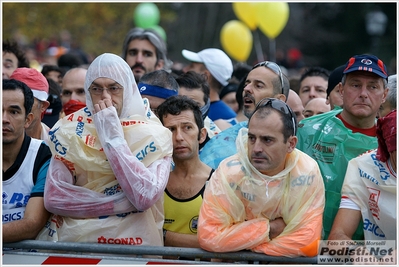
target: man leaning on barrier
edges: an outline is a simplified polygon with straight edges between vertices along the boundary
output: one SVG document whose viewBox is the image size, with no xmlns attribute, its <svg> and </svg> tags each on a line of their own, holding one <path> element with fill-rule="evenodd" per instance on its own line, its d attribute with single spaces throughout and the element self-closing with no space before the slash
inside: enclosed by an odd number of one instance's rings
<svg viewBox="0 0 399 267">
<path fill-rule="evenodd" d="M 397 112 L 396 109 L 384 117 L 378 119 L 377 124 L 377 130 L 378 148 L 363 154 L 349 161 L 342 189 L 340 207 L 335 218 L 329 238 L 329 240 L 351 240 L 360 221 L 362 221 L 366 245 L 372 243 L 371 241 L 384 241 L 376 243 L 385 245 L 386 241 L 396 241 L 397 233 L 397 178 L 396 174 L 397 164 Z M 395 247 L 390 249 L 398 249 L 394 243 Z"/>
<path fill-rule="evenodd" d="M 38 233 L 44 226 L 50 214 L 45 208 L 43 202 L 44 189 L 51 153 L 47 145 L 41 140 L 29 137 L 24 130 L 32 123 L 33 115 L 31 111 L 34 101 L 34 96 L 32 91 L 25 83 L 12 79 L 3 79 L 2 87 L 2 117 L 3 131 L 2 140 L 3 150 L 2 165 L 3 169 L 2 192 L 2 242 L 14 242 L 29 239 L 34 239 Z"/>
<path fill-rule="evenodd" d="M 50 164 L 48 178 L 45 189 L 44 199 L 45 207 L 54 214 L 37 239 L 42 240 L 134 245 L 163 246 L 162 226 L 163 222 L 163 193 L 167 183 L 170 171 L 172 151 L 172 137 L 170 132 L 151 111 L 147 100 L 142 99 L 129 66 L 122 58 L 113 54 L 106 53 L 97 57 L 88 68 L 84 87 L 87 107 L 69 115 L 58 121 L 51 130 L 49 142 L 53 157 Z"/>
<path fill-rule="evenodd" d="M 317 255 L 318 242 L 321 236 L 322 224 L 322 216 L 324 208 L 324 186 L 318 165 L 312 158 L 295 148 L 297 141 L 296 133 L 297 125 L 295 116 L 291 109 L 282 101 L 274 98 L 265 98 L 257 104 L 256 108 L 248 123 L 248 128 L 242 128 L 239 132 L 237 139 L 237 154 L 223 160 L 213 175 L 205 190 L 203 202 L 200 212 L 198 230 L 199 243 L 203 249 L 215 252 L 229 252 L 245 250 L 276 256 L 296 257 L 301 256 L 313 256 Z"/>
</svg>

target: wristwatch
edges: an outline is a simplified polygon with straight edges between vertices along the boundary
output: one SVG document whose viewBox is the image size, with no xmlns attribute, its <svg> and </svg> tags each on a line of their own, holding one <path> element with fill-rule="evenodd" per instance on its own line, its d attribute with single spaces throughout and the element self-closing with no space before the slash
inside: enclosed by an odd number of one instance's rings
<svg viewBox="0 0 399 267">
<path fill-rule="evenodd" d="M 165 229 L 163 229 L 163 240 L 165 244 L 166 234 L 167 230 Z"/>
</svg>

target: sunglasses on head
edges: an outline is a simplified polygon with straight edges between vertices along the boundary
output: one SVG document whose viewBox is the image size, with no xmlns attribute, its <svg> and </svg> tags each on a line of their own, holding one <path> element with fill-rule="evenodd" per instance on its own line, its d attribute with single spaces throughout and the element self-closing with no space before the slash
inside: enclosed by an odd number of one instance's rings
<svg viewBox="0 0 399 267">
<path fill-rule="evenodd" d="M 254 113 L 253 111 L 253 115 L 257 110 L 261 108 L 261 107 L 270 106 L 274 109 L 283 113 L 283 114 L 290 115 L 292 121 L 294 133 L 294 135 L 296 134 L 294 113 L 288 105 L 284 102 L 278 99 L 274 98 L 264 98 L 257 104 Z"/>
<path fill-rule="evenodd" d="M 279 65 L 273 62 L 268 61 L 264 61 L 255 65 L 252 69 L 254 69 L 261 66 L 264 66 L 268 68 L 278 75 L 280 79 L 282 90 L 282 94 L 284 93 L 283 90 L 283 84 L 284 86 L 283 80 L 281 68 L 280 69 Z"/>
</svg>

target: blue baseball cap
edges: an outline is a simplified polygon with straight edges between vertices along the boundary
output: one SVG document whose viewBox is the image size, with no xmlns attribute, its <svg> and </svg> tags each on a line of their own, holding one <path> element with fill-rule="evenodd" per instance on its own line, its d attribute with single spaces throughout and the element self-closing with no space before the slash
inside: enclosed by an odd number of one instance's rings
<svg viewBox="0 0 399 267">
<path fill-rule="evenodd" d="M 388 75 L 387 74 L 387 69 L 385 65 L 382 60 L 378 59 L 376 56 L 363 54 L 364 55 L 356 55 L 350 58 L 346 64 L 343 73 L 345 74 L 356 71 L 365 71 L 374 73 L 381 77 L 385 79 L 387 79 Z"/>
</svg>

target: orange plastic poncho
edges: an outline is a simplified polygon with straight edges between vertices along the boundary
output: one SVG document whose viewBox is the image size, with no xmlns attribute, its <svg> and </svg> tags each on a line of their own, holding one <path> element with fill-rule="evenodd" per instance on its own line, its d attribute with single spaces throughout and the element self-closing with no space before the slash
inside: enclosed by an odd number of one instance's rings
<svg viewBox="0 0 399 267">
<path fill-rule="evenodd" d="M 324 193 L 324 184 L 317 163 L 306 154 L 296 149 L 286 157 L 285 169 L 277 175 L 271 177 L 259 173 L 250 163 L 247 156 L 247 128 L 241 129 L 237 138 L 237 145 L 238 153 L 222 161 L 219 167 L 215 172 L 206 187 L 202 206 L 200 212 L 198 228 L 198 236 L 201 247 L 206 250 L 217 252 L 232 252 L 246 249 L 269 255 L 293 257 L 302 256 L 315 256 L 318 252 L 318 242 L 321 236 L 323 211 L 325 202 Z M 286 226 L 283 232 L 273 240 L 269 240 L 270 221 L 280 217 L 284 218 Z"/>
</svg>

